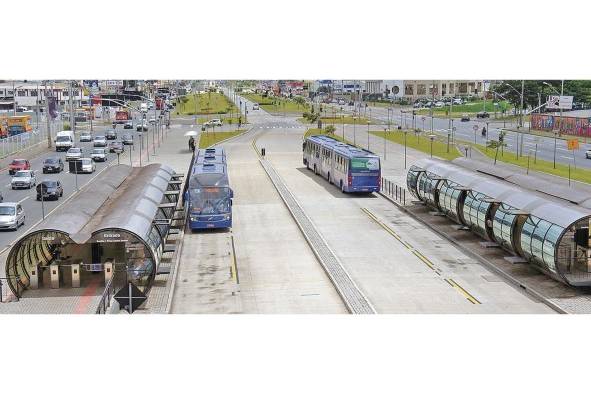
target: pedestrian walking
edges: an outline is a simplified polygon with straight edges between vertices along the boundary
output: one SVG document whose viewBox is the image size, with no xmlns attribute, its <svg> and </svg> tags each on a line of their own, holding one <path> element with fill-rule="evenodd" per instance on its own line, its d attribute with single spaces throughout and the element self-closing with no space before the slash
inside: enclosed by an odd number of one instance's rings
<svg viewBox="0 0 591 394">
<path fill-rule="evenodd" d="M 193 153 L 195 150 L 195 140 L 192 135 L 188 142 L 189 148 Z"/>
</svg>

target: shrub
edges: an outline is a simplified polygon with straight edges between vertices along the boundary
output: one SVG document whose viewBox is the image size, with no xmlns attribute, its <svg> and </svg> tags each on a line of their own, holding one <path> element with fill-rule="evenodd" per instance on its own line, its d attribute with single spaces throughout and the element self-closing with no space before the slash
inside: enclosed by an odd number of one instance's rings
<svg viewBox="0 0 591 394">
<path fill-rule="evenodd" d="M 331 134 L 332 136 L 336 130 L 335 126 L 334 125 L 330 125 L 326 127 L 326 130 L 325 128 L 327 134 Z"/>
</svg>

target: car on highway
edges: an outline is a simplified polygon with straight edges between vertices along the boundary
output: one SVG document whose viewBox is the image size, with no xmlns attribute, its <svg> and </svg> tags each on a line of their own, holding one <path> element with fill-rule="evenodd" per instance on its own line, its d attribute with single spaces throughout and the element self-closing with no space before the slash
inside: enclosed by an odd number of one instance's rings
<svg viewBox="0 0 591 394">
<path fill-rule="evenodd" d="M 25 188 L 29 189 L 36 185 L 36 179 L 34 171 L 30 170 L 20 170 L 22 171 L 17 171 L 14 175 L 11 180 L 11 190 Z"/>
<path fill-rule="evenodd" d="M 470 121 L 470 118 L 468 114 L 462 114 L 461 118 L 461 122 L 465 122 Z"/>
<path fill-rule="evenodd" d="M 121 153 L 124 151 L 124 147 L 122 142 L 120 141 L 111 141 L 108 146 L 109 152 L 114 153 Z"/>
<path fill-rule="evenodd" d="M 148 131 L 148 127 L 147 125 L 142 123 L 138 123 L 136 127 L 136 131 Z"/>
<path fill-rule="evenodd" d="M 126 145 L 132 145 L 134 144 L 133 135 L 129 133 L 127 133 L 123 135 L 121 139 L 123 144 Z"/>
<path fill-rule="evenodd" d="M 149 124 L 150 124 L 152 125 L 156 123 L 156 119 L 153 117 L 152 116 L 149 120 Z"/>
<path fill-rule="evenodd" d="M 66 153 L 65 158 L 66 161 L 75 160 L 82 158 L 83 152 L 82 148 L 81 148 L 74 147 L 69 149 Z"/>
<path fill-rule="evenodd" d="M 58 180 L 52 180 L 46 179 L 39 183 L 36 188 L 37 193 L 36 197 L 37 201 L 49 199 L 59 200 L 58 199 L 63 196 L 63 188 L 61 182 Z"/>
<path fill-rule="evenodd" d="M 133 129 L 133 122 L 125 122 L 123 128 L 126 129 Z"/>
<path fill-rule="evenodd" d="M 25 159 L 13 159 L 11 163 L 9 165 L 9 173 L 10 175 L 14 175 L 17 171 L 24 170 L 30 170 L 31 166 L 29 161 Z"/>
<path fill-rule="evenodd" d="M 209 121 L 204 123 L 204 126 L 207 127 L 221 127 L 223 124 L 222 120 L 215 118 L 217 119 L 212 119 Z"/>
<path fill-rule="evenodd" d="M 445 105 L 445 103 L 441 101 L 439 101 L 435 103 L 435 107 L 440 108 L 444 107 Z"/>
<path fill-rule="evenodd" d="M 105 136 L 107 140 L 113 140 L 117 139 L 117 132 L 114 130 L 108 130 L 105 132 Z"/>
<path fill-rule="evenodd" d="M 344 105 L 346 104 L 345 100 L 341 99 L 338 100 L 338 105 Z"/>
<path fill-rule="evenodd" d="M 107 161 L 107 154 L 106 149 L 102 148 L 94 148 L 91 153 L 90 156 L 92 160 L 96 161 L 100 161 L 102 162 Z"/>
<path fill-rule="evenodd" d="M 489 118 L 490 116 L 488 112 L 482 111 L 480 112 L 478 112 L 476 116 L 478 118 Z"/>
<path fill-rule="evenodd" d="M 96 147 L 106 147 L 107 145 L 106 137 L 104 136 L 95 136 L 94 140 L 93 141 L 93 146 Z"/>
<path fill-rule="evenodd" d="M 456 105 L 461 105 L 463 104 L 463 100 L 460 98 L 454 98 L 453 100 L 453 104 Z"/>
<path fill-rule="evenodd" d="M 16 231 L 20 225 L 24 225 L 25 221 L 25 214 L 23 209 L 20 203 L 12 202 L 7 202 L 3 203 L 0 203 L 0 229 L 11 229 Z"/>
<path fill-rule="evenodd" d="M 49 157 L 44 160 L 42 170 L 44 174 L 46 173 L 55 172 L 59 173 L 64 170 L 64 164 L 61 158 L 57 157 Z"/>
<path fill-rule="evenodd" d="M 586 159 L 591 159 L 591 150 L 587 150 L 585 153 Z"/>
<path fill-rule="evenodd" d="M 80 135 L 79 140 L 81 142 L 91 142 L 93 138 L 92 137 L 92 133 L 88 131 L 82 131 Z"/>
<path fill-rule="evenodd" d="M 96 166 L 94 162 L 91 158 L 82 158 L 80 161 L 80 169 L 79 173 L 92 173 L 96 170 Z"/>
<path fill-rule="evenodd" d="M 258 103 L 254 103 L 252 109 L 255 110 L 259 110 L 259 105 Z"/>
</svg>

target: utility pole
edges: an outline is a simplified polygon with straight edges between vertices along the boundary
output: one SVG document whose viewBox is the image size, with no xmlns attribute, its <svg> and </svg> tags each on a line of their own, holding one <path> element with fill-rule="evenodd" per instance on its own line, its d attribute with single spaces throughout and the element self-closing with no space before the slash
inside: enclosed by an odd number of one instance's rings
<svg viewBox="0 0 591 394">
<path fill-rule="evenodd" d="M 523 127 L 523 114 L 524 96 L 524 80 L 522 80 L 521 89 L 521 96 L 520 115 L 520 127 Z"/>
<path fill-rule="evenodd" d="M 69 92 L 70 120 L 70 125 L 71 130 L 75 133 L 75 120 L 74 116 L 73 95 L 72 82 L 74 81 L 70 81 L 69 84 Z"/>
<path fill-rule="evenodd" d="M 563 109 L 561 104 L 560 113 L 560 121 L 559 130 L 562 134 L 563 128 Z M 564 94 L 564 80 L 562 80 L 561 83 L 561 98 Z"/>
<path fill-rule="evenodd" d="M 45 90 L 46 108 L 46 112 L 47 130 L 47 134 L 48 148 L 52 149 L 51 128 L 50 116 L 49 107 L 49 97 L 47 91 L 47 81 L 45 81 Z M 53 91 L 52 93 L 52 98 L 53 96 Z"/>
</svg>

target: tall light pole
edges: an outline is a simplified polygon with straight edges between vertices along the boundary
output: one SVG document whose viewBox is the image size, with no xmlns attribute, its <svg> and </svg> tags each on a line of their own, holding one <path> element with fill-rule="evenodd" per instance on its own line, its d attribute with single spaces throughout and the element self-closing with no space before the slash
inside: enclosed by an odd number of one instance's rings
<svg viewBox="0 0 591 394">
<path fill-rule="evenodd" d="M 354 133 L 354 145 L 356 145 L 356 118 L 358 117 L 354 116 L 353 115 Z"/>
<path fill-rule="evenodd" d="M 386 146 L 388 131 L 387 133 L 388 129 L 386 128 L 384 128 L 384 160 L 386 160 Z"/>
<path fill-rule="evenodd" d="M 368 134 L 367 144 L 368 148 L 366 149 L 370 150 L 370 146 L 369 148 L 370 142 L 370 122 L 371 121 L 367 120 L 367 136 Z"/>
</svg>

